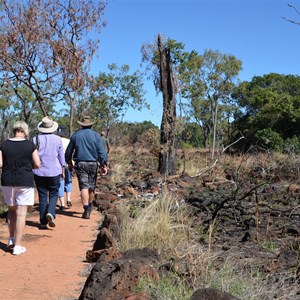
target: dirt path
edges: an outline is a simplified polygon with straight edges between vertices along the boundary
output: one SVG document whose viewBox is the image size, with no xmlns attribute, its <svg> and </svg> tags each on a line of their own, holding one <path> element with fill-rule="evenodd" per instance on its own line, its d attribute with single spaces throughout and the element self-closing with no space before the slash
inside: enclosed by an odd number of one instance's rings
<svg viewBox="0 0 300 300">
<path fill-rule="evenodd" d="M 83 209 L 80 200 L 78 187 L 76 178 L 74 180 L 72 198 L 73 206 L 63 211 L 57 211 L 56 221 L 56 225 L 55 229 L 41 230 L 38 229 L 39 219 L 38 211 L 27 217 L 27 225 L 24 233 L 23 244 L 27 249 L 27 253 L 17 256 L 13 256 L 6 246 L 8 237 L 8 231 L 6 222 L 1 222 L 0 227 L 0 298 L 8 300 L 30 299 L 31 300 L 39 299 L 57 300 L 78 299 L 85 281 L 90 271 L 89 269 L 90 265 L 85 262 L 85 254 L 87 250 L 91 249 L 96 238 L 101 217 L 99 212 L 92 210 L 91 219 L 87 220 L 81 218 Z"/>
</svg>

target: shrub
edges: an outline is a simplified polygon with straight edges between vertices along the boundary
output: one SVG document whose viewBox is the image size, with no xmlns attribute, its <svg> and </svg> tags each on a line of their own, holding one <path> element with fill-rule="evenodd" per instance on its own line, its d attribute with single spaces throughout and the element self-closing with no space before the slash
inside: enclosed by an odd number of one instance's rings
<svg viewBox="0 0 300 300">
<path fill-rule="evenodd" d="M 258 143 L 261 144 L 261 145 L 273 150 L 282 151 L 284 145 L 284 141 L 280 134 L 274 131 L 270 128 L 266 128 L 268 129 L 259 130 L 257 131 L 256 136 L 259 140 Z"/>
<path fill-rule="evenodd" d="M 289 138 L 285 141 L 284 146 L 284 152 L 290 154 L 300 154 L 300 139 L 296 136 L 291 137 L 293 138 Z"/>
</svg>

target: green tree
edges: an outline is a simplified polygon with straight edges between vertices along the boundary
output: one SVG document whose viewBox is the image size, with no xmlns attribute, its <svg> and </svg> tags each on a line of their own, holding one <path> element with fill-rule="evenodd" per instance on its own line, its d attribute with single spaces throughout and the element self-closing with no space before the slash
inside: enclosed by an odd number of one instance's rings
<svg viewBox="0 0 300 300">
<path fill-rule="evenodd" d="M 109 126 L 111 122 L 121 121 L 125 114 L 129 108 L 140 110 L 145 107 L 149 109 L 149 105 L 146 102 L 142 74 L 138 71 L 131 73 L 128 65 L 123 65 L 119 66 L 116 64 L 109 64 L 108 67 L 109 73 L 102 72 L 90 81 L 90 88 L 91 92 L 90 101 L 81 103 L 80 111 L 89 110 L 91 114 L 100 118 L 105 126 Z"/>
<path fill-rule="evenodd" d="M 203 136 L 201 128 L 197 123 L 193 122 L 187 122 L 184 127 L 182 140 L 184 143 L 193 147 L 201 147 L 203 144 Z"/>
<path fill-rule="evenodd" d="M 241 109 L 239 118 L 235 120 L 235 125 L 238 131 L 242 131 L 248 141 L 248 145 L 256 143 L 258 139 L 257 132 L 263 133 L 266 132 L 275 132 L 284 140 L 300 135 L 300 77 L 292 75 L 284 75 L 273 73 L 262 76 L 256 76 L 249 82 L 243 82 L 233 91 L 232 96 L 237 102 Z M 261 133 L 259 137 L 261 140 Z"/>
<path fill-rule="evenodd" d="M 200 126 L 202 132 L 203 138 L 203 146 L 206 148 L 210 147 L 209 146 L 209 140 L 210 136 L 213 126 L 211 116 L 210 103 L 202 98 L 194 97 L 190 99 L 190 115 L 191 119 L 194 119 L 196 123 Z"/>
<path fill-rule="evenodd" d="M 235 81 L 237 80 L 237 76 L 242 66 L 242 62 L 232 55 L 223 54 L 218 51 L 206 50 L 203 55 L 203 60 L 201 68 L 199 71 L 199 82 L 195 80 L 195 84 L 201 85 L 204 94 L 200 95 L 200 100 L 208 101 L 211 115 L 212 133 L 212 160 L 214 157 L 217 133 L 219 111 L 220 105 L 225 105 L 230 103 L 230 96 L 235 86 Z"/>
</svg>

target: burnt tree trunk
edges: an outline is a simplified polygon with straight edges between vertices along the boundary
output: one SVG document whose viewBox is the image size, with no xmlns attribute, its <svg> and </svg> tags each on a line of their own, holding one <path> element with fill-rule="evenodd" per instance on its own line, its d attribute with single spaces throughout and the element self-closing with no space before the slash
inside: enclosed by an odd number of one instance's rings
<svg viewBox="0 0 300 300">
<path fill-rule="evenodd" d="M 175 174 L 175 132 L 176 110 L 176 95 L 174 85 L 171 62 L 170 49 L 164 46 L 160 36 L 158 36 L 158 47 L 160 55 L 160 77 L 161 89 L 163 96 L 163 113 L 161 125 L 160 144 L 159 161 L 158 172 L 166 176 Z"/>
</svg>

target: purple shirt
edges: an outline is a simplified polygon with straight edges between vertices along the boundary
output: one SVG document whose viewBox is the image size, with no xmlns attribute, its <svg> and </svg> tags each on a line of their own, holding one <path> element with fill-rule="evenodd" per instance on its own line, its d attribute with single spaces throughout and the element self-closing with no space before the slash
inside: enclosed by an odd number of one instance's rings
<svg viewBox="0 0 300 300">
<path fill-rule="evenodd" d="M 64 152 L 62 142 L 60 137 L 54 134 L 38 134 L 38 152 L 40 157 L 41 163 L 41 167 L 38 169 L 34 169 L 33 172 L 36 175 L 44 177 L 52 177 L 60 175 L 62 172 L 62 167 L 66 164 L 64 156 Z M 36 145 L 37 141 L 35 136 L 32 140 Z"/>
</svg>

